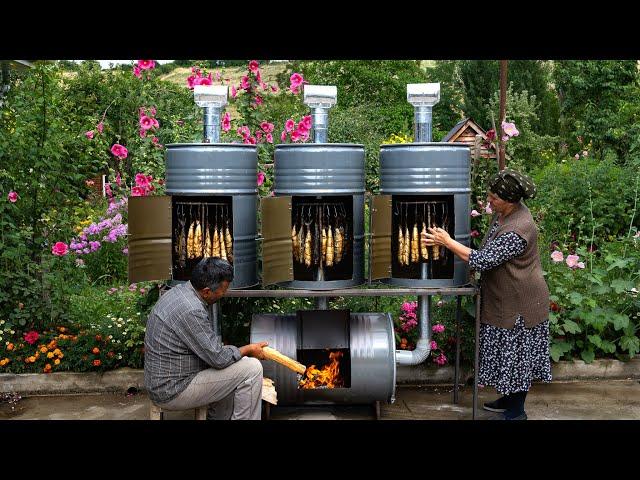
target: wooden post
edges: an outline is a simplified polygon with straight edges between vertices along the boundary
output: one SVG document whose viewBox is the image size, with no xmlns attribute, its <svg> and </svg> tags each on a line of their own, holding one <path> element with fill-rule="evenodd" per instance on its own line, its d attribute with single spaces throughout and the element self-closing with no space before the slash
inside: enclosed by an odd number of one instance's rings
<svg viewBox="0 0 640 480">
<path fill-rule="evenodd" d="M 505 146 L 502 140 L 503 135 L 502 124 L 506 118 L 506 105 L 507 83 L 507 68 L 508 60 L 500 60 L 500 113 L 499 146 L 499 170 L 502 171 L 505 167 Z"/>
</svg>

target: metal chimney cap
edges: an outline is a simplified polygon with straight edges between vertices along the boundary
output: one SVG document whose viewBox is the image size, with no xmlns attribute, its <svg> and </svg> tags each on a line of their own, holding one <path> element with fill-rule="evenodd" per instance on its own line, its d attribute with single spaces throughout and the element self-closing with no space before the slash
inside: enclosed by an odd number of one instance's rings
<svg viewBox="0 0 640 480">
<path fill-rule="evenodd" d="M 440 98 L 440 83 L 424 83 L 420 84 L 407 84 L 407 101 L 414 106 L 433 106 L 439 102 Z"/>
<path fill-rule="evenodd" d="M 217 107 L 222 108 L 227 104 L 228 94 L 228 86 L 222 85 L 196 85 L 194 88 L 194 99 L 196 104 L 201 107 Z"/>
<path fill-rule="evenodd" d="M 337 103 L 337 86 L 333 85 L 306 85 L 303 87 L 304 91 L 303 103 L 313 108 L 330 108 Z"/>
</svg>

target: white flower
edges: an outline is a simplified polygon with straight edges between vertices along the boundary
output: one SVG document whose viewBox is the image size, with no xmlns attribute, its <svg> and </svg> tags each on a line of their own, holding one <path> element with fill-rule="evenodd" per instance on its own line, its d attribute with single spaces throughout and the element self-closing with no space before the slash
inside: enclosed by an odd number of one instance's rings
<svg viewBox="0 0 640 480">
<path fill-rule="evenodd" d="M 0 335 L 0 341 L 2 341 L 2 337 Z"/>
<path fill-rule="evenodd" d="M 120 317 L 119 319 L 118 317 L 118 321 L 121 322 L 123 321 L 123 318 Z"/>
<path fill-rule="evenodd" d="M 106 338 L 111 339 L 113 338 L 112 335 L 110 335 Z"/>
<path fill-rule="evenodd" d="M 13 330 L 10 331 L 11 334 L 15 334 L 15 331 Z"/>
<path fill-rule="evenodd" d="M 1 325 L 5 323 L 5 320 L 0 320 L 0 325 Z"/>
<path fill-rule="evenodd" d="M 122 359 L 122 355 L 120 354 L 118 354 L 117 357 L 120 361 Z"/>
</svg>

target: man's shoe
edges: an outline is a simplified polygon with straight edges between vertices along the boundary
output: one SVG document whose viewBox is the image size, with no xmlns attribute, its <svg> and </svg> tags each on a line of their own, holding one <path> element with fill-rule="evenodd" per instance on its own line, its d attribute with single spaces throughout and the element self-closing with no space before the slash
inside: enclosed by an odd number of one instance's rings
<svg viewBox="0 0 640 480">
<path fill-rule="evenodd" d="M 483 404 L 483 409 L 493 412 L 504 413 L 507 409 L 507 400 L 504 396 L 492 402 L 488 402 Z"/>
</svg>

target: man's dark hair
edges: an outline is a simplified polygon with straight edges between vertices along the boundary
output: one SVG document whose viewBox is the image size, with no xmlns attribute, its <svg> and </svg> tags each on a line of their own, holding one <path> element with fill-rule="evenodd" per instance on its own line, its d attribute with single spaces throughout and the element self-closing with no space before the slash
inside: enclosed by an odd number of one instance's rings
<svg viewBox="0 0 640 480">
<path fill-rule="evenodd" d="M 218 288 L 222 281 L 232 282 L 234 277 L 233 267 L 229 262 L 219 257 L 208 257 L 201 260 L 194 268 L 191 275 L 191 283 L 196 290 L 201 290 L 207 287 L 214 291 Z"/>
</svg>

